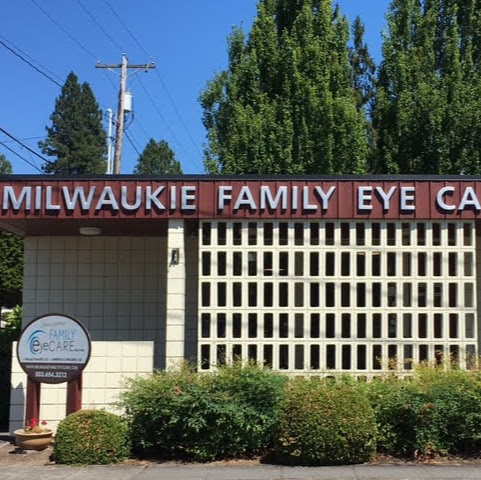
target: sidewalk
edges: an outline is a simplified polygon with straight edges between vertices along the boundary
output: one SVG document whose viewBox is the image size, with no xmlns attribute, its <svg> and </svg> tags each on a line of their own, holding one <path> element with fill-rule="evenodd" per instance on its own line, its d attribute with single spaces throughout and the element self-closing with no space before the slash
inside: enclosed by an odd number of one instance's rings
<svg viewBox="0 0 481 480">
<path fill-rule="evenodd" d="M 114 466 L 66 467 L 62 466 L 0 466 L 0 480 L 23 480 L 29 478 L 36 480 L 281 480 L 314 479 L 325 480 L 447 480 L 481 479 L 481 467 L 477 465 L 461 466 L 430 466 L 412 465 L 407 466 L 393 465 L 371 465 L 332 467 L 285 467 L 265 465 L 255 466 L 163 466 L 159 465 L 139 466 L 122 465 Z"/>
</svg>

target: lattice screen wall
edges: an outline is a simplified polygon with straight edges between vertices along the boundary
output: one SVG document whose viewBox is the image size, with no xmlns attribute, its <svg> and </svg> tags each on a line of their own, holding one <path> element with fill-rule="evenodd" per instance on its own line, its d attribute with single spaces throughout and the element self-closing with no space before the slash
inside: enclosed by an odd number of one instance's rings
<svg viewBox="0 0 481 480">
<path fill-rule="evenodd" d="M 475 237 L 474 222 L 294 221 L 205 221 L 200 224 L 199 247 L 199 369 L 209 370 L 236 357 L 262 362 L 277 370 L 306 374 L 348 372 L 358 375 L 374 375 L 389 369 L 409 371 L 413 363 L 427 360 L 438 361 L 448 354 L 467 369 L 477 353 L 477 330 Z"/>
</svg>

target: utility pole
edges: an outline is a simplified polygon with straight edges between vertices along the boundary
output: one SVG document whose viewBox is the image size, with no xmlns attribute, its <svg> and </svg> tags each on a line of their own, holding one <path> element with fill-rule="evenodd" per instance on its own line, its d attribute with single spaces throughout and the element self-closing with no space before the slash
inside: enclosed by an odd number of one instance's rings
<svg viewBox="0 0 481 480">
<path fill-rule="evenodd" d="M 94 68 L 102 68 L 114 71 L 120 68 L 120 84 L 116 130 L 113 173 L 119 175 L 121 168 L 121 164 L 122 148 L 124 128 L 124 113 L 125 109 L 124 105 L 127 81 L 127 78 L 137 73 L 142 70 L 148 71 L 150 69 L 156 68 L 154 64 L 129 64 L 125 53 L 123 53 L 121 64 L 110 65 L 97 63 Z M 129 75 L 127 73 L 129 69 L 135 69 L 136 71 Z"/>
</svg>

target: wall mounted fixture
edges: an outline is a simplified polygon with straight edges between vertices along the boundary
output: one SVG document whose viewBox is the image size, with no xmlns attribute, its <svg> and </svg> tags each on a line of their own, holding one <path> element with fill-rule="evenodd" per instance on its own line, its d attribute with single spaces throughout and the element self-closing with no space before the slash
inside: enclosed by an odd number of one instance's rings
<svg viewBox="0 0 481 480">
<path fill-rule="evenodd" d="M 171 252 L 171 259 L 170 264 L 173 265 L 178 265 L 180 260 L 180 253 L 179 248 L 173 248 Z"/>
</svg>

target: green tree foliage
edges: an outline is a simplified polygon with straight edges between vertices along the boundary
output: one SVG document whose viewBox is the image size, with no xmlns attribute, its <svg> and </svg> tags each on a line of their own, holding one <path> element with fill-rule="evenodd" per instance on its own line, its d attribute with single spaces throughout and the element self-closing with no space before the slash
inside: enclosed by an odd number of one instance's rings
<svg viewBox="0 0 481 480">
<path fill-rule="evenodd" d="M 11 381 L 11 370 L 12 348 L 13 342 L 18 340 L 21 332 L 22 322 L 22 307 L 16 306 L 12 312 L 2 316 L 1 320 L 4 322 L 4 327 L 0 329 L 0 391 L 5 393 L 0 396 L 0 428 L 8 428 L 9 411 L 10 403 L 10 398 L 8 393 L 10 389 Z"/>
<path fill-rule="evenodd" d="M 43 141 L 39 142 L 39 146 L 44 154 L 56 159 L 42 165 L 43 170 L 47 173 L 62 174 L 100 174 L 105 173 L 106 167 L 105 155 L 107 151 L 106 140 L 106 134 L 102 125 L 102 113 L 88 83 L 79 84 L 77 77 L 72 71 L 68 76 L 59 96 L 55 103 L 55 108 L 50 118 L 53 125 L 47 128 L 47 138 Z"/>
<path fill-rule="evenodd" d="M 357 92 L 353 88 L 348 44 L 349 36 L 349 24 L 337 8 L 333 10 L 330 0 L 259 0 L 257 15 L 248 38 L 240 28 L 235 28 L 228 39 L 228 70 L 219 73 L 209 82 L 200 99 L 203 110 L 203 122 L 207 130 L 208 144 L 205 151 L 205 168 L 212 173 L 272 173 L 302 174 L 317 173 L 361 173 L 365 172 L 368 149 L 366 114 L 358 106 Z"/>
<path fill-rule="evenodd" d="M 23 271 L 23 242 L 22 238 L 14 234 L 3 231 L 0 231 L 0 306 L 12 307 L 22 303 Z"/>
<path fill-rule="evenodd" d="M 388 29 L 383 46 L 383 62 L 380 69 L 374 121 L 374 126 L 378 135 L 379 171 L 385 173 L 481 174 L 481 72 L 481 0 L 393 0 L 388 11 Z"/>
<path fill-rule="evenodd" d="M 176 159 L 174 151 L 170 148 L 168 143 L 163 140 L 157 142 L 151 138 L 140 156 L 134 170 L 136 174 L 152 175 L 175 174 L 183 174 L 180 162 Z"/>
<path fill-rule="evenodd" d="M 12 166 L 11 164 L 3 154 L 0 154 L 0 174 L 3 175 L 8 175 L 12 174 Z"/>
<path fill-rule="evenodd" d="M 22 303 L 23 271 L 23 242 L 22 238 L 14 234 L 0 230 L 0 306 L 12 307 Z M 12 173 L 12 165 L 4 155 L 0 155 L 0 175 L 8 175 Z"/>
<path fill-rule="evenodd" d="M 352 77 L 351 81 L 356 93 L 356 98 L 358 109 L 365 108 L 369 114 L 372 112 L 375 93 L 375 78 L 376 66 L 374 60 L 370 54 L 368 47 L 364 40 L 365 27 L 360 17 L 357 16 L 352 26 L 352 32 L 353 44 L 350 50 L 349 56 L 351 67 L 351 73 Z"/>
<path fill-rule="evenodd" d="M 364 111 L 367 116 L 367 132 L 369 145 L 368 164 L 367 170 L 371 171 L 375 171 L 377 162 L 376 147 L 376 133 L 372 124 L 372 113 L 374 109 L 376 88 L 376 66 L 374 60 L 371 56 L 367 45 L 364 40 L 365 26 L 358 16 L 352 26 L 352 45 L 350 49 L 349 58 L 351 66 L 351 80 L 356 96 L 356 102 L 358 110 Z"/>
</svg>

